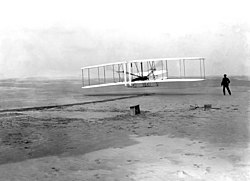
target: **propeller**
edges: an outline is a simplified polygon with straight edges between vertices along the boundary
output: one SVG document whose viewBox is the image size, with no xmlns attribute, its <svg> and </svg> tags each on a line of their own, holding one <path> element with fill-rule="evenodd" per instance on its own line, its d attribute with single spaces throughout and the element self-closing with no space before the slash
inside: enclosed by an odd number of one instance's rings
<svg viewBox="0 0 250 181">
<path fill-rule="evenodd" d="M 156 71 L 156 68 L 151 68 L 153 69 L 149 69 L 150 71 L 147 76 L 151 76 L 149 75 L 153 74 L 154 71 Z"/>
<path fill-rule="evenodd" d="M 126 72 L 126 74 L 129 74 L 135 76 L 140 77 L 142 76 L 137 75 L 132 73 Z M 124 71 L 115 71 L 118 73 L 124 73 Z"/>
</svg>

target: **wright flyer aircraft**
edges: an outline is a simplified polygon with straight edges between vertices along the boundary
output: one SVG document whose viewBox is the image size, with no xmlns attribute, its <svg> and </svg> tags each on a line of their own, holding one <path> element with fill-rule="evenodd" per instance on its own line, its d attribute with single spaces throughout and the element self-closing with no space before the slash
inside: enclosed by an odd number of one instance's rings
<svg viewBox="0 0 250 181">
<path fill-rule="evenodd" d="M 201 81 L 205 79 L 205 58 L 201 57 L 182 57 L 180 58 L 167 58 L 149 59 L 137 60 L 125 61 L 103 64 L 91 66 L 82 67 L 82 88 L 94 88 L 99 87 L 110 86 L 123 85 L 129 87 L 138 87 L 157 86 L 161 83 L 166 82 L 174 82 Z"/>
</svg>

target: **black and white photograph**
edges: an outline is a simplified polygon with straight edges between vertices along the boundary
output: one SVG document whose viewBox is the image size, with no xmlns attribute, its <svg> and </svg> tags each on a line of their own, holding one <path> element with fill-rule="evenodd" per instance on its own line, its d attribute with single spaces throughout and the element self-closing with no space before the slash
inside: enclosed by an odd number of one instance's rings
<svg viewBox="0 0 250 181">
<path fill-rule="evenodd" d="M 250 2 L 244 0 L 90 0 L 0 0 L 0 181 L 250 181 L 250 9 Z"/>
</svg>

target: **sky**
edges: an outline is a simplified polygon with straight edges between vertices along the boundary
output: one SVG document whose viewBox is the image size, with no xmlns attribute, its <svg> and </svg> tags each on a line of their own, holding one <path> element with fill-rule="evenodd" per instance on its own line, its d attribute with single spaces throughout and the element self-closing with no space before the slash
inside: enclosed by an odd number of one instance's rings
<svg viewBox="0 0 250 181">
<path fill-rule="evenodd" d="M 229 75 L 250 75 L 250 20 L 249 3 L 245 0 L 176 0 L 172 1 L 168 0 L 91 0 L 87 1 L 67 0 L 9 0 L 0 2 L 0 78 L 30 77 L 81 76 L 80 68 L 84 66 L 135 59 L 145 59 L 149 58 L 202 56 L 206 58 L 206 75 L 221 75 L 225 73 Z"/>
</svg>

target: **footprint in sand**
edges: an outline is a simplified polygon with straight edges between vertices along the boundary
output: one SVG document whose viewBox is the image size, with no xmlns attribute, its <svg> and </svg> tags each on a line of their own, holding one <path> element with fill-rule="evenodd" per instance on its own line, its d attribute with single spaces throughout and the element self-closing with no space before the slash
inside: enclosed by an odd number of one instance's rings
<svg viewBox="0 0 250 181">
<path fill-rule="evenodd" d="M 71 150 L 77 148 L 75 147 L 66 147 L 67 151 L 68 149 Z"/>
<path fill-rule="evenodd" d="M 207 173 L 211 172 L 211 167 L 206 167 L 206 171 Z"/>
<path fill-rule="evenodd" d="M 96 179 L 100 179 L 100 178 L 99 174 L 96 174 L 94 175 Z"/>
<path fill-rule="evenodd" d="M 201 157 L 205 155 L 194 153 L 186 153 L 183 155 L 188 156 L 197 156 Z"/>
<path fill-rule="evenodd" d="M 177 176 L 180 178 L 192 177 L 187 173 L 188 172 L 178 170 L 177 172 Z"/>
<path fill-rule="evenodd" d="M 56 172 L 60 171 L 60 169 L 58 168 L 52 167 L 51 169 Z"/>
<path fill-rule="evenodd" d="M 127 160 L 128 163 L 135 162 L 141 161 L 139 160 Z"/>
<path fill-rule="evenodd" d="M 198 168 L 202 167 L 202 164 L 193 164 L 194 167 Z"/>
<path fill-rule="evenodd" d="M 216 159 L 216 157 L 214 156 L 209 159 Z"/>
<path fill-rule="evenodd" d="M 101 163 L 100 159 L 96 159 L 95 161 L 97 164 L 101 164 Z"/>
</svg>

